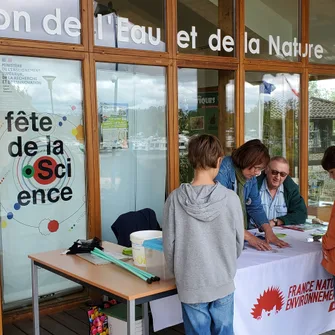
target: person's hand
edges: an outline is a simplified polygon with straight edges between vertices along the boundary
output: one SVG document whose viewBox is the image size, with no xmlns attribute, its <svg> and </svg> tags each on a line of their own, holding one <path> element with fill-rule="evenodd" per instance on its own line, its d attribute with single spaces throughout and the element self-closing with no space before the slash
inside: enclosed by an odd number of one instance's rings
<svg viewBox="0 0 335 335">
<path fill-rule="evenodd" d="M 267 243 L 270 243 L 275 245 L 279 247 L 280 248 L 289 247 L 289 244 L 286 242 L 278 238 L 274 233 L 272 229 L 269 224 L 264 224 L 262 227 L 265 233 L 265 239 Z"/>
<path fill-rule="evenodd" d="M 245 239 L 249 244 L 251 246 L 260 251 L 267 251 L 272 249 L 271 247 L 266 241 L 259 238 L 251 234 L 250 232 L 246 231 L 245 232 Z"/>
<path fill-rule="evenodd" d="M 269 224 L 271 228 L 272 226 L 272 228 L 276 226 L 279 226 L 283 225 L 283 220 L 282 222 L 279 218 L 277 221 L 277 225 L 275 224 L 274 220 L 269 220 Z"/>
</svg>

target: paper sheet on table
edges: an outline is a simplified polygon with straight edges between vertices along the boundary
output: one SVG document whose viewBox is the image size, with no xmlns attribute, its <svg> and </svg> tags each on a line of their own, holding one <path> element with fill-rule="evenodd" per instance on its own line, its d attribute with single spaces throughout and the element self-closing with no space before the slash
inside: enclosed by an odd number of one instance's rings
<svg viewBox="0 0 335 335">
<path fill-rule="evenodd" d="M 89 262 L 96 265 L 102 265 L 110 263 L 110 262 L 96 256 L 88 253 L 83 253 L 81 254 L 77 254 L 77 256 L 83 259 L 84 259 Z"/>
<path fill-rule="evenodd" d="M 182 313 L 181 304 L 177 294 L 172 296 L 156 300 L 150 302 L 150 306 L 152 314 L 153 319 L 153 323 L 154 333 L 162 329 L 170 327 L 183 322 L 182 317 Z"/>
<path fill-rule="evenodd" d="M 118 252 L 104 251 L 105 254 L 113 257 L 119 260 L 125 260 L 133 258 L 130 256 L 128 256 Z"/>
</svg>

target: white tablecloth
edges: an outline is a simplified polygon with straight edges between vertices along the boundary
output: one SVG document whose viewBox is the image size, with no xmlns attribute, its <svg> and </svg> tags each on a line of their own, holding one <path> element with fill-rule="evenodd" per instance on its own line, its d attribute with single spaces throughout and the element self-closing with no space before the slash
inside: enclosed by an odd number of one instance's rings
<svg viewBox="0 0 335 335">
<path fill-rule="evenodd" d="M 310 232 L 302 232 L 276 228 L 274 232 L 288 234 L 283 239 L 291 244 L 291 248 L 279 249 L 274 246 L 274 251 L 263 252 L 257 251 L 247 245 L 238 261 L 238 268 L 235 280 L 236 289 L 235 296 L 234 330 L 236 335 L 276 334 L 297 335 L 316 335 L 335 328 L 335 314 L 334 291 L 332 278 L 323 268 L 320 263 L 322 258 L 321 243 L 317 242 L 306 242 Z M 154 323 L 154 331 L 159 330 L 182 322 L 181 308 L 178 296 L 174 296 L 150 302 Z"/>
</svg>

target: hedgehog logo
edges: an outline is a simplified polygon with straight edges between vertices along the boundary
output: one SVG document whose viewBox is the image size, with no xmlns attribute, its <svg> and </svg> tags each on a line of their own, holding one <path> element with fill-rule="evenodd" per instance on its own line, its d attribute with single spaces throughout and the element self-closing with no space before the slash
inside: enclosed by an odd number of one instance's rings
<svg viewBox="0 0 335 335">
<path fill-rule="evenodd" d="M 284 297 L 282 291 L 277 287 L 272 287 L 265 290 L 261 296 L 257 300 L 257 302 L 252 309 L 251 314 L 254 319 L 260 320 L 264 316 L 269 316 L 272 314 L 277 314 L 282 308 L 284 304 Z"/>
</svg>

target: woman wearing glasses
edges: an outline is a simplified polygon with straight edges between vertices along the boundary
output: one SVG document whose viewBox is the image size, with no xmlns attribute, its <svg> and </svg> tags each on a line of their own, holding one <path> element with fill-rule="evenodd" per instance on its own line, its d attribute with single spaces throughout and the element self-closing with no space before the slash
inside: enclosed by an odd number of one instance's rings
<svg viewBox="0 0 335 335">
<path fill-rule="evenodd" d="M 270 243 L 274 244 L 280 247 L 285 247 L 289 245 L 278 238 L 273 232 L 263 208 L 258 189 L 256 177 L 265 169 L 270 159 L 268 150 L 260 140 L 252 140 L 245 143 L 241 146 L 233 151 L 232 156 L 225 157 L 221 163 L 219 173 L 215 179 L 227 188 L 235 191 L 240 199 L 244 216 L 244 223 L 245 229 L 244 238 L 250 245 L 259 250 L 271 250 Z M 256 226 L 265 232 L 265 240 L 260 239 L 247 230 L 255 227 L 250 225 L 249 219 L 252 219 Z"/>
<path fill-rule="evenodd" d="M 307 218 L 307 209 L 303 198 L 301 197 L 298 186 L 289 175 L 289 163 L 284 157 L 277 156 L 272 157 L 264 173 L 257 177 L 259 190 L 262 204 L 270 224 L 272 226 L 303 224 Z"/>
</svg>

